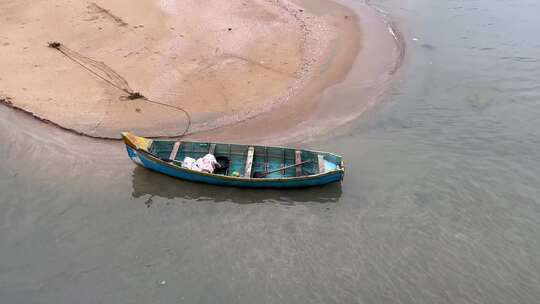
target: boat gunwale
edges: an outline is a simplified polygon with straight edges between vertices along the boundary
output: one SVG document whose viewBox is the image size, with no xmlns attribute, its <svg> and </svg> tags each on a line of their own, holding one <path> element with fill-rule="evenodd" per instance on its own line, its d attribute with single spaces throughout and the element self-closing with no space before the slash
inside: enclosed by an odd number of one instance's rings
<svg viewBox="0 0 540 304">
<path fill-rule="evenodd" d="M 253 145 L 247 144 L 232 143 L 201 141 L 197 141 L 183 140 L 180 142 L 185 143 L 210 144 L 234 145 L 243 146 L 249 147 L 250 146 L 259 147 L 276 148 L 283 149 L 300 150 L 308 152 L 319 153 L 325 154 L 329 156 L 333 156 L 343 158 L 342 156 L 331 152 L 317 150 L 305 149 L 299 149 L 290 147 L 278 146 Z M 163 141 L 174 142 L 178 140 L 160 138 L 154 139 L 136 135 L 132 133 L 128 132 L 121 132 L 124 139 L 124 143 L 134 148 L 138 150 L 139 148 L 132 144 L 130 145 L 131 141 L 127 138 L 126 133 L 136 137 L 142 138 L 151 141 L 152 143 L 156 141 Z"/>
<path fill-rule="evenodd" d="M 248 146 L 259 147 L 276 148 L 281 149 L 298 150 L 322 154 L 326 154 L 328 156 L 333 156 L 341 158 L 343 157 L 340 155 L 329 152 L 316 150 L 306 149 L 299 149 L 290 147 L 276 146 L 253 145 L 246 144 L 230 143 L 217 142 L 197 141 L 191 141 L 185 140 L 187 141 L 180 141 L 183 143 L 207 144 L 212 144 L 233 145 L 243 146 L 250 147 Z M 152 142 L 157 141 L 166 141 L 173 142 L 176 140 L 165 140 L 160 138 L 155 140 L 154 139 L 146 138 L 147 139 L 151 140 Z"/>
<path fill-rule="evenodd" d="M 145 149 L 140 148 L 128 138 L 127 134 L 140 138 L 146 139 L 151 141 L 151 145 L 155 141 L 167 141 L 174 142 L 174 140 L 160 139 L 156 140 L 140 136 L 127 132 L 122 132 L 125 144 L 133 149 L 137 152 L 142 154 L 151 160 L 163 165 L 182 171 L 186 173 L 221 179 L 248 182 L 283 182 L 307 180 L 311 180 L 322 177 L 336 175 L 342 175 L 342 179 L 345 172 L 345 168 L 343 160 L 340 161 L 339 168 L 328 172 L 302 176 L 297 176 L 282 178 L 266 178 L 238 177 L 197 171 L 185 168 L 173 163 L 165 161 Z M 249 147 L 251 145 L 230 143 L 212 142 L 188 141 L 182 141 L 185 142 L 206 144 L 213 143 L 211 144 L 237 145 Z M 330 152 L 326 152 L 322 151 L 301 149 L 301 150 L 316 153 L 320 153 L 341 158 L 341 156 Z M 289 147 L 252 145 L 252 146 L 276 148 L 287 149 L 294 149 Z"/>
<path fill-rule="evenodd" d="M 333 170 L 328 172 L 296 177 L 278 178 L 266 178 L 238 177 L 218 174 L 212 173 L 201 172 L 181 167 L 173 163 L 167 162 L 144 150 L 136 149 L 136 152 L 141 153 L 146 157 L 154 161 L 167 166 L 187 173 L 222 179 L 234 180 L 237 181 L 260 182 L 283 182 L 305 180 L 311 180 L 320 177 L 329 176 L 339 174 L 344 174 L 345 170 L 340 165 L 340 169 Z"/>
</svg>

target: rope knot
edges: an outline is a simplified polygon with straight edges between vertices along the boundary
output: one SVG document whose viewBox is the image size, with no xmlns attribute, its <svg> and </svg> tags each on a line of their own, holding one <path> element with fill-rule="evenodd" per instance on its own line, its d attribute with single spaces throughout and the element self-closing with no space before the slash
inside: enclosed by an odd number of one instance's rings
<svg viewBox="0 0 540 304">
<path fill-rule="evenodd" d="M 48 47 L 56 49 L 59 49 L 61 47 L 61 43 L 59 42 L 49 42 L 48 45 Z"/>
<path fill-rule="evenodd" d="M 146 97 L 144 97 L 144 95 L 138 92 L 130 92 L 128 96 L 129 101 L 130 100 L 139 99 L 146 99 Z"/>
<path fill-rule="evenodd" d="M 128 96 L 129 101 L 130 100 L 141 99 L 146 99 L 146 97 L 140 93 L 138 92 L 130 92 Z"/>
</svg>

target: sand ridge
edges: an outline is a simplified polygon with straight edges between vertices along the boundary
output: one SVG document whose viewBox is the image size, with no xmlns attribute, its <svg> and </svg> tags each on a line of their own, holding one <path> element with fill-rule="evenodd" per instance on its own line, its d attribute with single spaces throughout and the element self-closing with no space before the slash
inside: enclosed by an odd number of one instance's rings
<svg viewBox="0 0 540 304">
<path fill-rule="evenodd" d="M 117 138 L 120 131 L 129 130 L 150 136 L 177 135 L 186 122 L 183 114 L 139 100 L 126 101 L 122 93 L 96 78 L 46 46 L 47 41 L 58 40 L 72 49 L 106 64 L 126 78 L 132 88 L 153 99 L 184 108 L 193 116 L 193 132 L 205 130 L 236 123 L 275 109 L 279 105 L 291 102 L 312 80 L 322 77 L 320 71 L 333 64 L 331 46 L 340 30 L 332 22 L 335 17 L 316 14 L 290 1 L 264 0 L 239 1 L 223 0 L 195 1 L 165 1 L 147 0 L 134 2 L 126 0 L 83 2 L 35 0 L 0 3 L 0 92 L 0 98 L 13 106 L 68 129 L 91 136 Z M 347 70 L 347 62 L 339 62 L 343 75 Z"/>
</svg>

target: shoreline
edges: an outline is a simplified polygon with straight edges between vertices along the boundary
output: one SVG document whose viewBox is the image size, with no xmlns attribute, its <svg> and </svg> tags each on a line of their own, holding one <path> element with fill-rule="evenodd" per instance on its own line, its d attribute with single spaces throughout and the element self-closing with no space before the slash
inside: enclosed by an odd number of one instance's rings
<svg viewBox="0 0 540 304">
<path fill-rule="evenodd" d="M 295 0 L 286 3 L 282 2 L 278 5 L 297 19 L 303 19 L 306 23 L 301 27 L 305 31 L 301 62 L 300 71 L 294 73 L 302 75 L 295 78 L 293 85 L 288 84 L 288 89 L 281 93 L 281 98 L 271 98 L 270 102 L 264 102 L 237 112 L 233 115 L 224 115 L 215 119 L 197 120 L 188 134 L 190 138 L 199 139 L 232 139 L 237 138 L 243 140 L 254 138 L 261 140 L 260 134 L 250 133 L 246 128 L 252 130 L 269 124 L 279 124 L 278 133 L 294 129 L 295 125 L 301 125 L 317 117 L 319 109 L 324 101 L 322 97 L 333 86 L 345 80 L 350 71 L 361 56 L 361 43 L 365 43 L 365 37 L 359 24 L 365 16 L 357 17 L 358 10 L 354 11 L 344 5 L 322 0 L 307 2 L 300 0 Z M 44 122 L 49 123 L 67 131 L 93 138 L 108 139 L 118 139 L 118 135 L 114 136 L 105 136 L 66 126 L 52 119 L 43 117 L 31 110 L 19 105 L 11 98 L 0 91 L 0 100 L 5 105 L 30 115 Z M 325 26 L 332 22 L 336 36 L 320 34 Z M 163 132 L 149 135 L 152 137 L 174 137 L 174 134 Z M 317 6 L 324 7 L 325 13 L 317 16 L 316 12 Z M 165 125 L 169 130 L 176 127 L 161 124 L 154 128 L 161 131 Z M 118 129 L 111 129 L 104 133 L 115 134 Z M 319 35 L 312 34 L 315 27 L 319 27 Z M 335 16 L 328 16 L 329 5 Z M 324 43 L 333 47 L 321 48 Z M 322 130 L 318 130 L 311 135 L 320 134 Z M 101 128 L 106 129 L 106 124 L 102 124 Z M 362 9 L 371 10 L 367 6 Z M 271 134 L 265 133 L 266 138 Z M 275 3 L 270 0 L 264 2 Z M 316 44 L 312 40 L 318 40 Z"/>
<path fill-rule="evenodd" d="M 299 98 L 304 98 L 304 105 L 311 105 L 313 110 L 308 117 L 302 119 L 303 109 L 292 103 L 284 105 L 277 111 L 268 112 L 249 120 L 217 130 L 195 134 L 189 137 L 199 140 L 224 140 L 242 143 L 263 143 L 268 144 L 305 143 L 330 134 L 337 130 L 342 129 L 353 122 L 385 99 L 391 85 L 396 78 L 405 58 L 406 44 L 400 31 L 384 12 L 368 4 L 360 4 L 351 0 L 333 0 L 348 9 L 354 10 L 358 19 L 359 50 L 353 59 L 353 63 L 347 67 L 344 77 L 334 77 L 335 82 L 314 91 L 305 90 Z M 324 2 L 321 0 L 297 0 L 295 1 Z M 250 131 L 264 129 L 264 133 Z M 268 130 L 268 125 L 275 126 L 273 130 Z"/>
</svg>

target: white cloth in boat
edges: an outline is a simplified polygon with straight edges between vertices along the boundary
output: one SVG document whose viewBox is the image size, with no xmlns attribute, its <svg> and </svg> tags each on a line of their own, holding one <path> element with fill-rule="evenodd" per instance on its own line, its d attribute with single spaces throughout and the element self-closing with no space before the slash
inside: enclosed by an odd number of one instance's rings
<svg viewBox="0 0 540 304">
<path fill-rule="evenodd" d="M 182 163 L 182 167 L 196 171 L 200 172 L 213 173 L 215 169 L 216 165 L 218 165 L 218 163 L 214 155 L 210 154 L 206 154 L 205 156 L 196 160 L 194 158 L 188 157 L 185 158 Z"/>
</svg>

